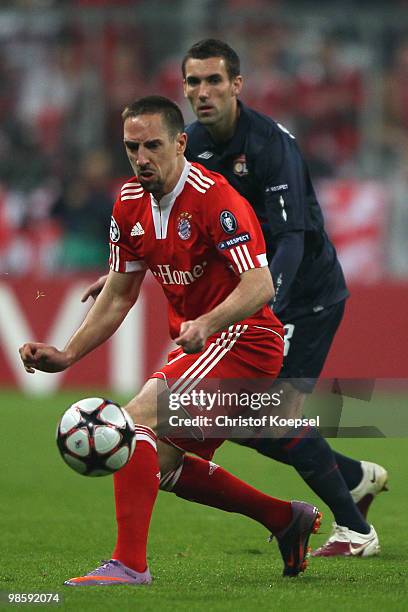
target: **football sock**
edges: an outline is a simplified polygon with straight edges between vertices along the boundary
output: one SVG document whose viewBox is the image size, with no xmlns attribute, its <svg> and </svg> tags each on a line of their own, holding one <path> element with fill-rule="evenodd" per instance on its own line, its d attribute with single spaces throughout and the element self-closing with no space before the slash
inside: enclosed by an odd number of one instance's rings
<svg viewBox="0 0 408 612">
<path fill-rule="evenodd" d="M 316 429 L 307 427 L 294 431 L 296 437 L 280 439 L 281 448 L 287 453 L 291 464 L 309 486 L 330 508 L 333 513 L 337 524 L 363 534 L 369 533 L 370 528 L 352 499 L 348 488 L 336 463 L 334 455 L 327 442 Z"/>
<path fill-rule="evenodd" d="M 240 513 L 262 524 L 272 533 L 276 533 L 288 526 L 292 519 L 292 510 L 290 502 L 283 501 L 266 495 L 247 484 L 213 463 L 193 456 L 185 455 L 183 465 L 178 479 L 171 490 L 179 497 L 229 512 Z"/>
<path fill-rule="evenodd" d="M 336 451 L 333 451 L 336 462 L 349 490 L 353 490 L 361 481 L 363 477 L 363 473 L 360 461 L 355 460 L 340 453 Z"/>
<path fill-rule="evenodd" d="M 271 458 L 282 463 L 291 465 L 288 455 L 280 445 L 279 440 L 268 438 L 254 438 L 252 439 L 237 439 L 231 441 L 256 450 L 263 455 Z M 347 486 L 350 491 L 356 487 L 361 481 L 363 474 L 361 466 L 361 462 L 341 454 L 332 449 L 336 463 L 345 481 Z"/>
<path fill-rule="evenodd" d="M 116 507 L 116 516 L 118 528 L 116 545 L 112 557 L 132 569 L 139 572 L 145 571 L 147 566 L 146 555 L 146 548 L 150 521 L 153 508 L 158 492 L 160 477 L 156 441 L 156 436 L 150 428 L 136 425 L 136 446 L 134 454 L 127 465 L 114 474 L 114 488 Z"/>
</svg>

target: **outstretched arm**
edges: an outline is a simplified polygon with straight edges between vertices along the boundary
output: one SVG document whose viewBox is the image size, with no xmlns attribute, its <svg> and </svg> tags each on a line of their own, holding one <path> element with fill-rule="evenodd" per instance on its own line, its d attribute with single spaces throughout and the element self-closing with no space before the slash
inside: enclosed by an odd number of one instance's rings
<svg viewBox="0 0 408 612">
<path fill-rule="evenodd" d="M 195 353 L 202 350 L 207 339 L 212 334 L 218 332 L 232 324 L 242 320 L 254 313 L 271 300 L 275 294 L 271 275 L 267 266 L 248 270 L 240 275 L 240 282 L 224 301 L 209 312 L 192 321 L 182 322 L 180 329 L 180 335 L 174 342 L 181 345 L 186 353 Z"/>
<path fill-rule="evenodd" d="M 137 299 L 145 273 L 144 271 L 125 274 L 110 271 L 103 289 L 84 321 L 68 342 L 65 348 L 61 351 L 51 346 L 41 343 L 26 343 L 19 350 L 26 372 L 33 373 L 37 370 L 48 372 L 56 372 L 64 370 L 108 339 L 118 328 Z"/>
</svg>

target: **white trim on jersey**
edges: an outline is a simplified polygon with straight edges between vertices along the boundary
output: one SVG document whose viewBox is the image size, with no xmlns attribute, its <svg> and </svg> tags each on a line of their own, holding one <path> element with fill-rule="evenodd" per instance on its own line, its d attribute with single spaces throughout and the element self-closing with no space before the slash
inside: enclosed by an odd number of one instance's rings
<svg viewBox="0 0 408 612">
<path fill-rule="evenodd" d="M 144 192 L 141 193 L 133 195 L 125 195 L 121 196 L 121 201 L 136 199 L 142 198 L 144 194 Z"/>
<path fill-rule="evenodd" d="M 114 271 L 118 272 L 119 271 L 120 259 L 120 252 L 119 247 L 118 245 L 114 245 L 111 243 L 109 244 L 110 250 L 110 261 L 109 259 L 110 268 Z"/>
<path fill-rule="evenodd" d="M 240 275 L 243 273 L 243 270 L 234 249 L 232 247 L 230 250 L 231 255 L 233 258 L 236 266 Z"/>
<path fill-rule="evenodd" d="M 248 263 L 245 259 L 243 252 L 240 246 L 238 246 L 234 248 L 236 248 L 236 251 L 242 264 L 244 271 L 247 271 L 249 268 Z"/>
<path fill-rule="evenodd" d="M 244 245 L 237 247 L 243 250 L 244 254 L 245 255 L 246 255 L 247 260 L 251 269 L 255 268 L 253 261 L 247 246 L 245 243 Z"/>
<path fill-rule="evenodd" d="M 254 269 L 255 267 L 252 258 L 248 249 L 246 245 L 238 245 L 238 246 L 231 248 L 230 252 L 232 256 L 240 274 L 250 269 Z"/>
<path fill-rule="evenodd" d="M 136 261 L 126 261 L 125 264 L 125 272 L 128 273 L 146 270 L 148 267 L 144 260 L 140 260 Z"/>
<path fill-rule="evenodd" d="M 126 188 L 139 188 L 143 189 L 142 185 L 140 183 L 136 182 L 131 182 L 133 183 L 127 183 L 123 184 L 121 188 L 122 190 Z"/>
<path fill-rule="evenodd" d="M 143 197 L 144 193 L 143 188 L 140 183 L 125 183 L 121 189 L 121 201 L 137 199 Z"/>
<path fill-rule="evenodd" d="M 190 184 L 192 186 L 199 192 L 203 194 L 204 193 L 206 193 L 207 189 L 208 188 L 202 188 L 195 183 L 193 179 L 189 177 L 187 177 L 186 182 Z"/>
<path fill-rule="evenodd" d="M 109 243 L 110 252 L 109 265 L 111 270 L 116 272 L 120 272 L 120 246 Z M 140 260 L 136 261 L 125 261 L 125 272 L 128 273 L 145 270 L 148 267 L 144 260 Z"/>
<path fill-rule="evenodd" d="M 263 253 L 256 256 L 260 265 L 260 267 L 264 267 L 268 266 L 268 262 L 267 257 L 265 253 Z"/>
<path fill-rule="evenodd" d="M 131 187 L 133 188 L 127 187 L 129 188 L 122 188 L 121 193 L 122 195 L 131 194 L 136 194 L 143 193 L 143 191 L 144 191 L 142 187 Z"/>
<path fill-rule="evenodd" d="M 190 179 L 194 180 L 197 184 L 205 189 L 205 191 L 209 189 L 211 186 L 210 184 L 204 181 L 197 175 L 195 175 L 191 170 L 190 172 L 189 179 Z"/>
<path fill-rule="evenodd" d="M 191 165 L 190 171 L 186 181 L 192 186 L 200 193 L 206 193 L 211 186 L 215 184 L 213 180 L 206 176 L 197 168 Z"/>
<path fill-rule="evenodd" d="M 210 185 L 214 185 L 215 183 L 215 181 L 210 178 L 206 176 L 196 167 L 192 165 L 191 166 L 191 172 L 196 173 L 201 180 L 208 183 Z"/>
<path fill-rule="evenodd" d="M 185 160 L 185 164 L 180 177 L 174 189 L 169 193 L 164 195 L 158 203 L 152 194 L 150 194 L 152 216 L 154 224 L 156 239 L 166 239 L 167 237 L 168 222 L 171 211 L 176 199 L 180 194 L 184 188 L 187 177 L 190 171 L 191 164 Z"/>
</svg>

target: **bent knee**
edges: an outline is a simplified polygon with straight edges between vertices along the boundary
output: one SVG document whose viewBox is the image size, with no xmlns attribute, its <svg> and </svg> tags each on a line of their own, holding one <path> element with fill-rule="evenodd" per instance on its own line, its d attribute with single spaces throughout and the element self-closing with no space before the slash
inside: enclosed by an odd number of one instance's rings
<svg viewBox="0 0 408 612">
<path fill-rule="evenodd" d="M 124 406 L 136 424 L 143 425 L 156 431 L 158 420 L 157 412 L 158 402 L 158 396 L 166 389 L 165 384 L 163 381 L 156 379 L 149 379 L 138 394 Z"/>
</svg>

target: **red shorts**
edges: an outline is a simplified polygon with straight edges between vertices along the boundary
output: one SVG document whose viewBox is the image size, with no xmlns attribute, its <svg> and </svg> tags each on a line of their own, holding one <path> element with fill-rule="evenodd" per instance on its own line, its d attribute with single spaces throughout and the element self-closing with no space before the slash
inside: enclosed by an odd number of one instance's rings
<svg viewBox="0 0 408 612">
<path fill-rule="evenodd" d="M 253 391 L 266 390 L 278 375 L 282 366 L 284 342 L 283 337 L 283 328 L 279 326 L 269 327 L 235 324 L 226 331 L 215 334 L 208 339 L 204 348 L 200 353 L 186 354 L 180 346 L 168 355 L 169 362 L 150 377 L 164 379 L 171 394 L 190 394 L 194 391 L 215 389 L 221 386 L 231 391 L 227 384 L 244 384 Z M 164 436 L 162 440 L 179 448 L 184 451 L 192 452 L 207 460 L 211 459 L 215 451 L 223 442 L 225 438 L 208 437 L 204 434 L 201 439 Z M 237 405 L 234 415 L 239 415 L 241 409 Z"/>
</svg>

